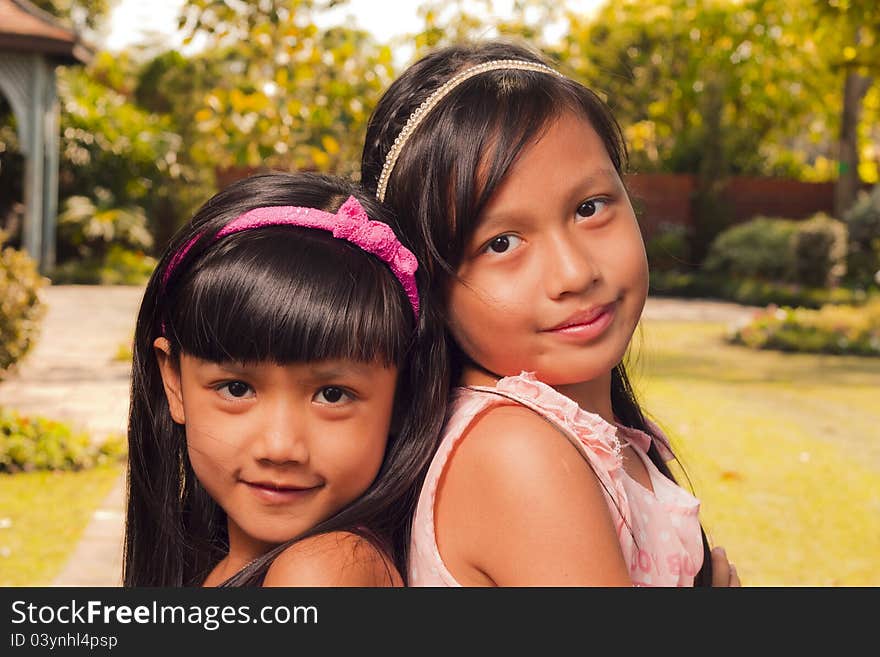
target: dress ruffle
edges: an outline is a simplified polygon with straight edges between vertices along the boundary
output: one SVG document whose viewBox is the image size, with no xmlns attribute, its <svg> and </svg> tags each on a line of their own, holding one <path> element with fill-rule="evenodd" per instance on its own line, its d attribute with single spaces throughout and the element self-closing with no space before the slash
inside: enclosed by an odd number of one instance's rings
<svg viewBox="0 0 880 657">
<path fill-rule="evenodd" d="M 573 432 L 590 451 L 601 461 L 601 465 L 609 472 L 622 466 L 621 455 L 621 444 L 617 434 L 617 427 L 609 423 L 597 414 L 582 409 L 577 403 L 536 378 L 534 372 L 523 371 L 520 375 L 501 378 L 495 386 L 498 390 L 529 401 L 548 412 L 563 426 Z"/>
</svg>

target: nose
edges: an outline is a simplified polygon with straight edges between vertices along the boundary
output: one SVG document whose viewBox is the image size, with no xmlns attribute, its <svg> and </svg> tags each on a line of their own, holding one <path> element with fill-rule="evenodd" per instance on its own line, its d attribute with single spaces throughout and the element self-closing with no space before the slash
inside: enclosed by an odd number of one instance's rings
<svg viewBox="0 0 880 657">
<path fill-rule="evenodd" d="M 546 291 L 550 298 L 557 299 L 569 294 L 582 293 L 595 285 L 600 278 L 600 271 L 596 259 L 590 251 L 588 244 L 584 243 L 585 237 L 572 234 L 569 230 L 562 230 L 548 236 L 544 267 L 544 279 Z"/>
<path fill-rule="evenodd" d="M 289 400 L 280 399 L 264 406 L 261 422 L 254 445 L 254 455 L 257 460 L 278 465 L 296 463 L 307 463 L 309 459 L 308 423 L 303 413 L 299 412 Z"/>
</svg>

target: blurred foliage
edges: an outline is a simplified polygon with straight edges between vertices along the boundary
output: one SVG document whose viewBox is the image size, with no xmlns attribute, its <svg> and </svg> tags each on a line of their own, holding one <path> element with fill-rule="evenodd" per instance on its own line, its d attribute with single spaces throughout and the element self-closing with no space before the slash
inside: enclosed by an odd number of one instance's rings
<svg viewBox="0 0 880 657">
<path fill-rule="evenodd" d="M 131 213 L 133 205 L 140 208 L 156 247 L 161 249 L 174 231 L 213 188 L 213 176 L 191 162 L 187 147 L 172 118 L 140 107 L 134 100 L 138 63 L 102 52 L 87 69 L 73 68 L 63 70 L 59 76 L 59 91 L 62 103 L 60 195 L 62 199 L 87 194 L 94 206 L 106 211 L 119 208 L 121 213 Z M 61 239 L 58 250 L 59 263 L 73 256 L 81 256 L 82 240 L 66 241 Z M 112 199 L 113 206 L 108 207 L 107 199 Z M 142 238 L 137 246 L 144 246 Z"/>
<path fill-rule="evenodd" d="M 4 378 L 2 373 L 20 360 L 34 345 L 40 333 L 40 325 L 45 312 L 45 307 L 39 299 L 39 292 L 46 280 L 40 276 L 35 263 L 25 252 L 9 247 L 3 248 L 7 235 L 0 230 L 0 292 L 0 379 Z"/>
<path fill-rule="evenodd" d="M 89 197 L 81 196 L 71 196 L 66 199 L 58 221 L 58 232 L 60 240 L 76 249 L 77 257 L 69 259 L 57 267 L 49 275 L 55 284 L 106 284 L 140 285 L 145 283 L 157 263 L 155 258 L 148 256 L 145 252 L 153 246 L 153 238 L 147 227 L 147 218 L 142 208 L 136 205 L 121 207 L 116 203 L 111 193 L 102 187 L 92 191 L 96 201 Z"/>
<path fill-rule="evenodd" d="M 702 298 L 721 299 L 752 306 L 764 306 L 771 304 L 817 308 L 830 304 L 837 305 L 845 304 L 860 305 L 869 299 L 880 295 L 880 289 L 876 285 L 863 288 L 842 286 L 834 287 L 810 287 L 793 283 L 781 283 L 753 278 L 733 278 L 707 274 L 703 272 L 687 272 L 650 270 L 650 295 L 661 297 Z"/>
<path fill-rule="evenodd" d="M 370 110 L 393 77 L 391 48 L 378 45 L 366 31 L 343 26 L 321 30 L 313 23 L 318 12 L 341 4 L 333 1 L 299 0 L 266 0 L 256 3 L 227 3 L 220 0 L 195 0 L 187 4 L 180 22 L 189 39 L 200 38 L 208 42 L 198 65 L 209 73 L 193 116 L 201 135 L 196 156 L 202 164 L 221 170 L 233 168 L 331 171 L 341 174 L 357 173 L 363 137 Z"/>
<path fill-rule="evenodd" d="M 880 284 L 880 183 L 869 193 L 861 192 L 853 206 L 843 217 L 848 227 L 849 237 L 847 264 L 847 276 L 853 283 L 864 285 L 873 282 Z"/>
<path fill-rule="evenodd" d="M 99 442 L 93 441 L 87 433 L 74 431 L 68 424 L 40 417 L 28 417 L 13 411 L 0 409 L 0 473 L 9 473 L 38 470 L 78 470 L 121 460 L 127 452 L 126 439 L 120 435 L 110 435 Z"/>
<path fill-rule="evenodd" d="M 129 249 L 117 244 L 111 244 L 102 258 L 94 256 L 71 259 L 57 266 L 49 275 L 54 284 L 138 285 L 144 286 L 158 263 L 157 259 L 140 251 Z"/>
<path fill-rule="evenodd" d="M 789 246 L 791 257 L 790 281 L 812 287 L 833 287 L 839 284 L 846 271 L 846 264 L 848 233 L 845 224 L 822 213 L 818 213 L 808 219 L 798 222 L 797 230 L 791 239 Z"/>
<path fill-rule="evenodd" d="M 85 196 L 72 196 L 67 198 L 58 219 L 59 233 L 68 243 L 76 247 L 80 257 L 103 256 L 109 246 L 114 243 L 139 249 L 148 249 L 153 245 L 153 239 L 147 228 L 147 219 L 142 208 L 137 206 L 121 207 L 114 203 L 112 193 L 105 189 L 99 187 L 92 190 L 96 200 Z"/>
<path fill-rule="evenodd" d="M 722 162 L 715 174 L 791 174 L 799 172 L 781 154 L 790 150 L 793 137 L 808 138 L 800 147 L 808 159 L 812 138 L 823 139 L 834 116 L 827 108 L 838 91 L 822 58 L 823 47 L 805 29 L 811 18 L 808 0 L 788 2 L 754 1 L 742 3 L 678 0 L 657 3 L 645 0 L 606 3 L 594 21 L 570 13 L 571 29 L 559 46 L 559 55 L 581 80 L 603 92 L 626 130 L 634 169 L 698 173 L 703 158 L 717 148 Z"/>
<path fill-rule="evenodd" d="M 29 0 L 29 2 L 59 19 L 64 23 L 80 31 L 98 30 L 117 0 Z"/>
<path fill-rule="evenodd" d="M 789 283 L 811 288 L 833 287 L 839 283 L 846 270 L 847 240 L 846 225 L 820 212 L 808 219 L 800 221 L 786 219 L 759 217 L 726 230 L 715 239 L 703 264 L 703 271 L 717 279 L 751 279 L 773 283 Z"/>
<path fill-rule="evenodd" d="M 880 356 L 880 296 L 861 306 L 829 305 L 818 310 L 770 307 L 758 314 L 746 324 L 731 331 L 729 338 L 731 342 L 755 348 L 802 352 Z"/>
<path fill-rule="evenodd" d="M 723 232 L 715 239 L 703 264 L 704 271 L 711 275 L 736 278 L 752 278 L 771 281 L 785 281 L 791 266 L 789 257 L 786 257 L 792 237 L 796 234 L 799 223 L 793 220 L 763 217 L 758 217 L 752 220 L 733 227 Z"/>
</svg>

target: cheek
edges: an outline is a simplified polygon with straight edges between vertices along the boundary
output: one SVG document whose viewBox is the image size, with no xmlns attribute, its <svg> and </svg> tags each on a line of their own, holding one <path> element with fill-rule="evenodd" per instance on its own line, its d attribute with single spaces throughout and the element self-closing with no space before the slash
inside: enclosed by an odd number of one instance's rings
<svg viewBox="0 0 880 657">
<path fill-rule="evenodd" d="M 630 224 L 621 224 L 621 229 L 612 236 L 610 242 L 615 246 L 602 250 L 610 259 L 606 264 L 606 271 L 614 271 L 619 278 L 617 282 L 633 290 L 647 290 L 648 282 L 648 265 L 644 245 L 638 225 L 634 219 Z"/>
<path fill-rule="evenodd" d="M 324 462 L 332 471 L 337 483 L 349 496 L 354 497 L 363 492 L 373 481 L 381 468 L 385 454 L 391 422 L 394 394 L 394 381 L 377 381 L 376 399 L 371 400 L 374 404 L 369 412 L 361 414 L 342 427 L 338 439 L 324 443 L 326 449 Z M 323 474 L 330 475 L 329 471 Z"/>
<path fill-rule="evenodd" d="M 187 416 L 186 433 L 186 439 L 188 455 L 194 471 L 199 479 L 207 479 L 235 468 L 236 455 L 240 445 L 229 437 L 237 433 L 227 422 L 220 426 L 204 419 L 197 414 L 191 414 Z"/>
<path fill-rule="evenodd" d="M 528 315 L 528 304 L 524 303 L 527 298 L 523 291 L 526 286 L 521 277 L 516 279 L 519 284 L 513 285 L 511 276 L 503 280 L 485 278 L 469 281 L 468 285 L 454 284 L 449 297 L 449 322 L 450 330 L 457 342 L 463 347 L 498 335 L 498 331 L 516 324 L 518 319 Z"/>
</svg>

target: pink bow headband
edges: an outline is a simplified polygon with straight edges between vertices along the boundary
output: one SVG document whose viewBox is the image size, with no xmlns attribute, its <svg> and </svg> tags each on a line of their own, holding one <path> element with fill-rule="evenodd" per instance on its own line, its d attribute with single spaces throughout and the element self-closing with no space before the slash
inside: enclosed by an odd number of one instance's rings
<svg viewBox="0 0 880 657">
<path fill-rule="evenodd" d="M 390 226 L 382 222 L 370 220 L 365 210 L 354 196 L 350 196 L 335 214 L 313 208 L 290 206 L 276 206 L 258 207 L 242 214 L 221 229 L 214 237 L 214 241 L 228 235 L 247 230 L 271 226 L 288 225 L 330 231 L 334 237 L 345 240 L 374 255 L 387 264 L 401 284 L 411 304 L 416 319 L 419 312 L 419 298 L 414 274 L 418 266 L 415 255 L 400 243 Z M 164 288 L 174 271 L 192 247 L 203 236 L 199 234 L 194 237 L 174 255 L 163 275 L 162 284 Z"/>
</svg>

